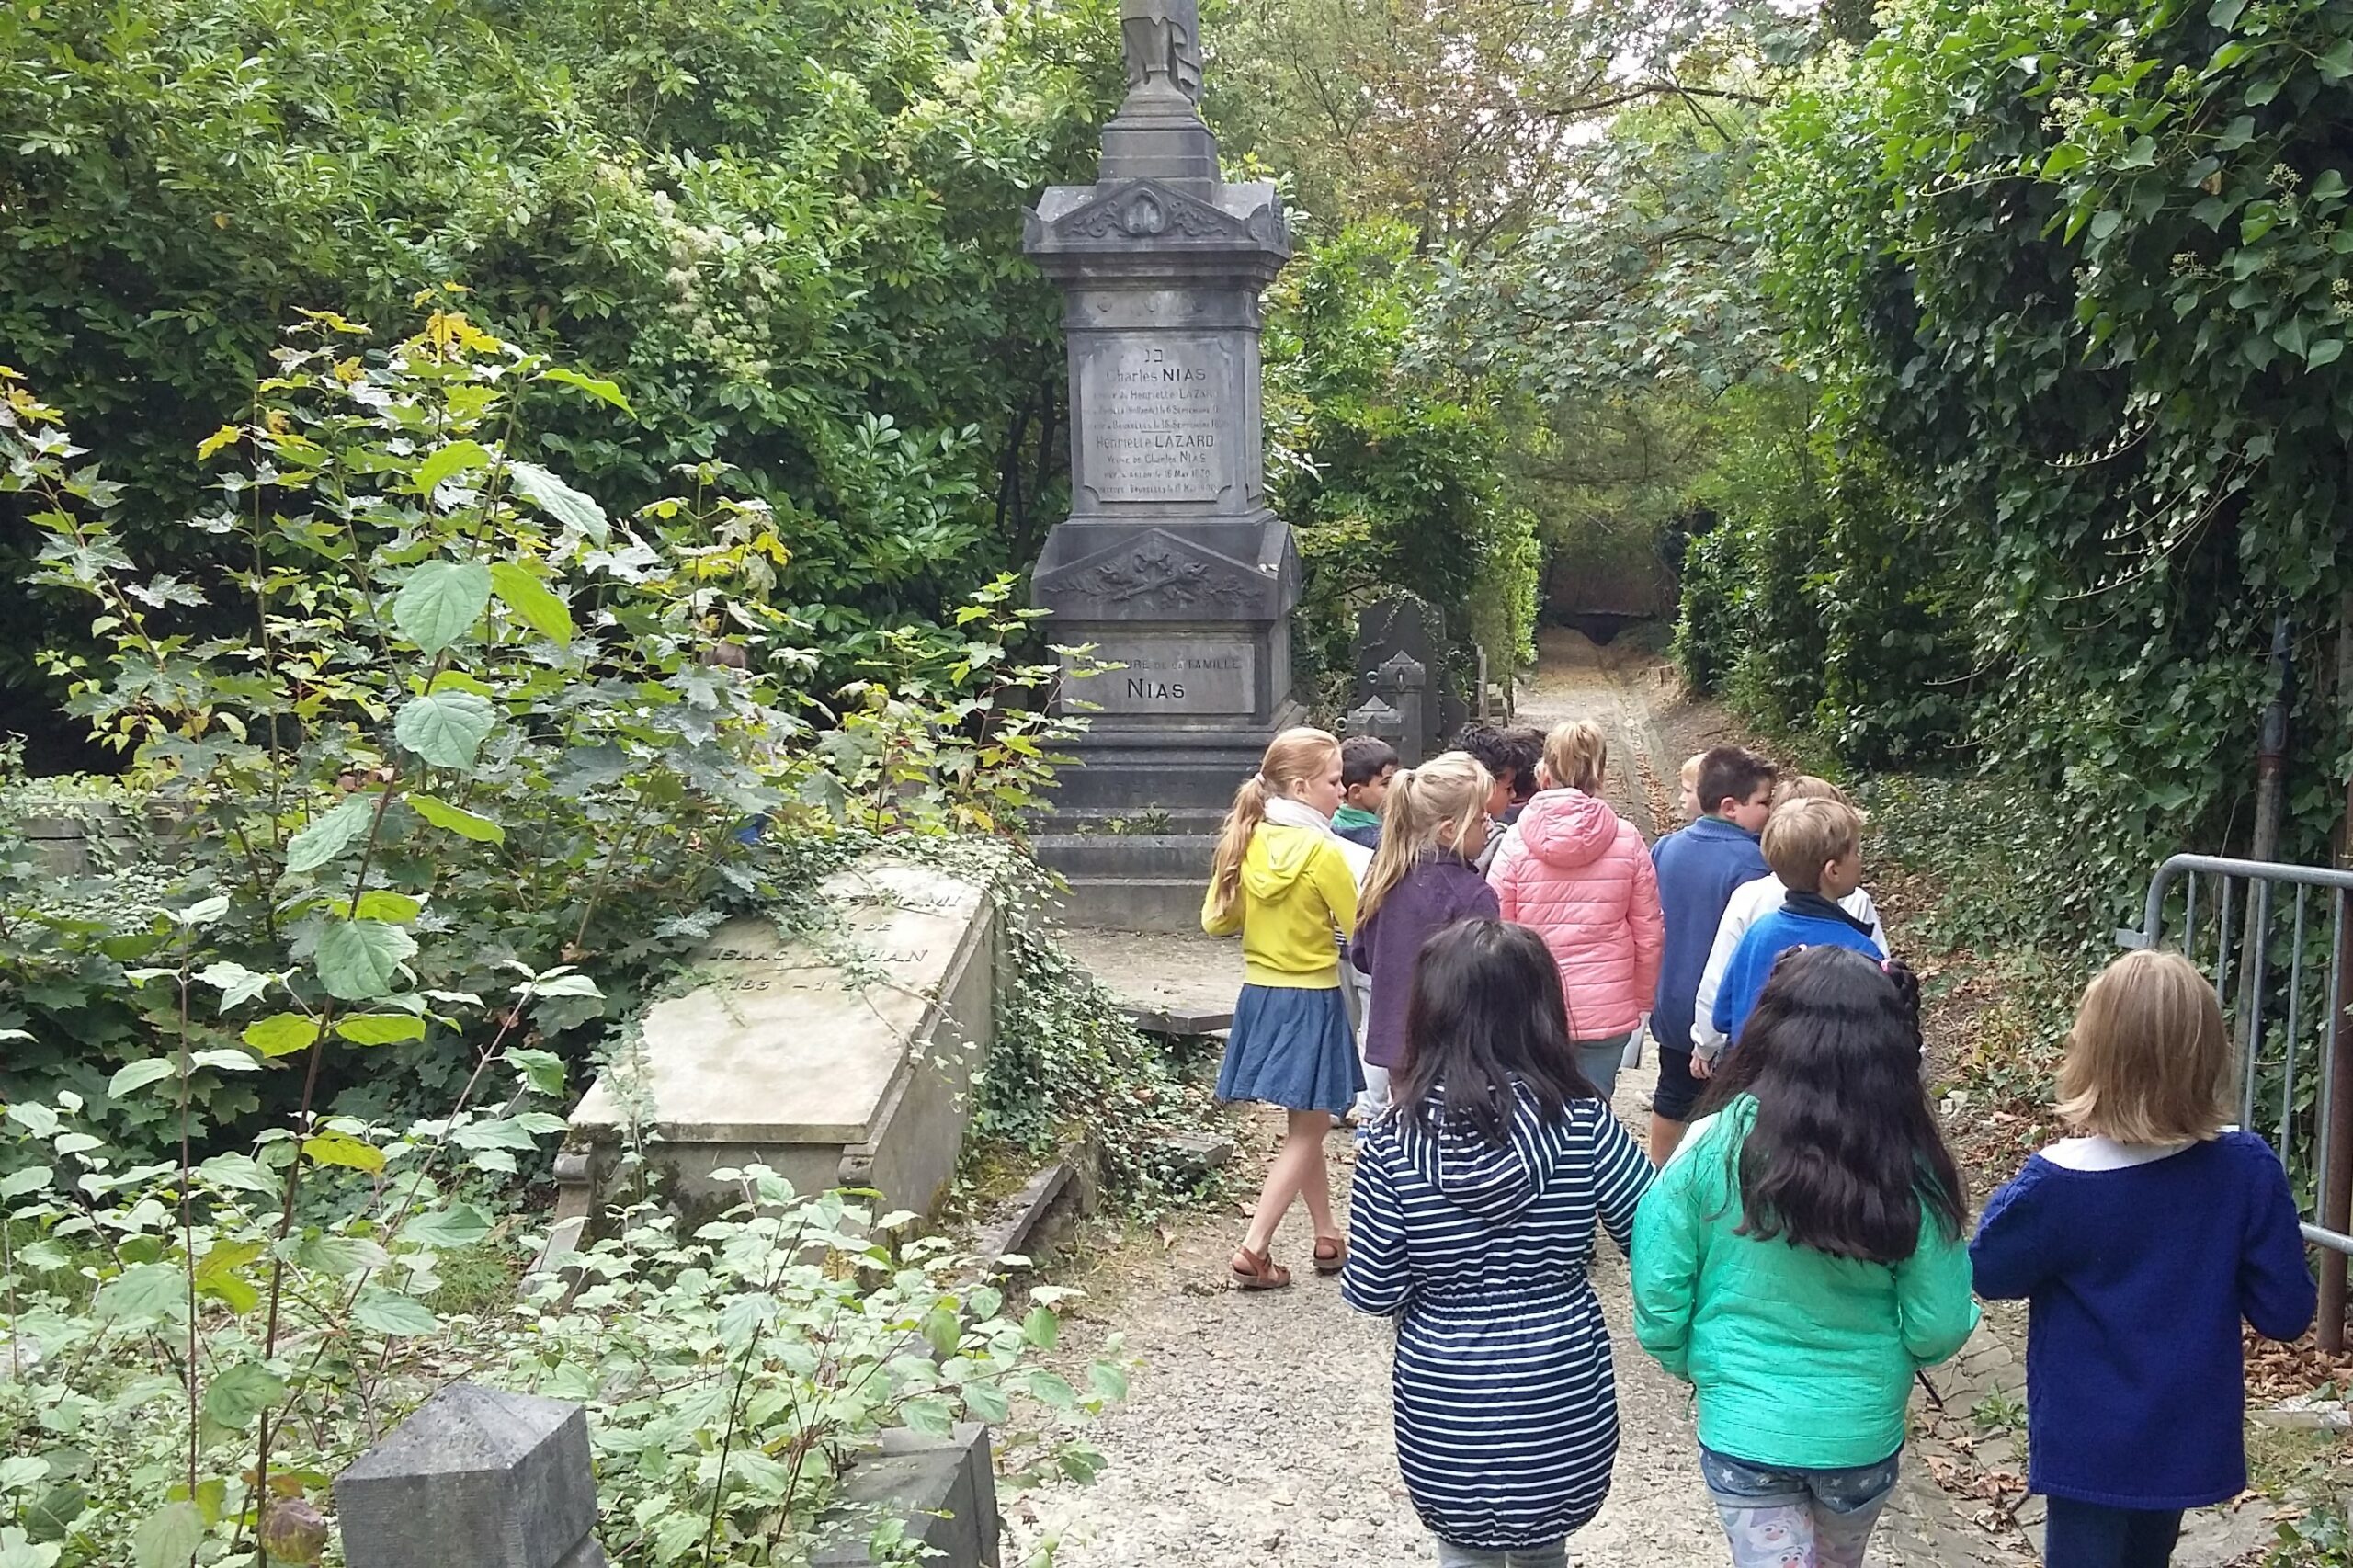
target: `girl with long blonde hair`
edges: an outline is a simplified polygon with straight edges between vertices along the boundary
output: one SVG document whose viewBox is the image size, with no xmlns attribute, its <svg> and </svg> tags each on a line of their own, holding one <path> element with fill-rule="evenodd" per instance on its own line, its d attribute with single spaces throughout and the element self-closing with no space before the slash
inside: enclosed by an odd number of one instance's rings
<svg viewBox="0 0 2353 1568">
<path fill-rule="evenodd" d="M 1329 819 L 1342 800 L 1340 744 L 1331 734 L 1297 727 L 1275 737 L 1257 773 L 1239 788 L 1216 846 L 1201 923 L 1210 935 L 1241 934 L 1246 970 L 1216 1089 L 1221 1100 L 1257 1100 L 1286 1108 L 1288 1128 L 1230 1273 L 1242 1290 L 1275 1290 L 1290 1284 L 1290 1273 L 1269 1257 L 1272 1237 L 1294 1198 L 1303 1198 L 1314 1228 L 1313 1264 L 1318 1274 L 1336 1274 L 1345 1263 L 1346 1243 L 1333 1218 L 1324 1138 L 1364 1085 L 1342 994 L 1336 937 L 1347 937 L 1357 923 L 1357 882 Z"/>
<path fill-rule="evenodd" d="M 1498 917 L 1497 897 L 1474 866 L 1488 833 L 1486 810 L 1494 778 L 1467 752 L 1454 751 L 1392 777 L 1385 801 L 1379 845 L 1366 881 L 1350 961 L 1371 979 L 1363 1055 L 1369 1092 L 1359 1105 L 1360 1119 L 1370 1122 L 1389 1108 L 1389 1076 L 1403 1056 L 1407 1000 L 1420 948 L 1437 931 L 1461 919 Z"/>
</svg>

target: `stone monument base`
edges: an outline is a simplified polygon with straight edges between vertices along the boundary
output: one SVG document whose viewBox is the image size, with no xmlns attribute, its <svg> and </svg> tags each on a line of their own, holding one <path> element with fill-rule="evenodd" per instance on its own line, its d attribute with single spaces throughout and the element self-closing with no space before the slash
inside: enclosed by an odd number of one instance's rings
<svg viewBox="0 0 2353 1568">
<path fill-rule="evenodd" d="M 705 1211 L 736 1198 L 711 1172 L 757 1163 L 775 1170 L 804 1195 L 847 1187 L 879 1190 L 881 1210 L 931 1210 L 952 1179 L 970 1113 L 970 1082 L 992 1039 L 998 931 L 983 888 L 904 861 L 876 858 L 828 878 L 822 892 L 840 915 L 838 928 L 787 942 L 767 918 L 737 918 L 716 931 L 696 966 L 715 977 L 691 992 L 654 1004 L 643 1017 L 638 1051 L 606 1069 L 573 1114 L 567 1159 L 559 1162 L 558 1226 L 593 1224 L 597 1190 L 623 1145 L 639 1142 L 682 1209 Z"/>
</svg>

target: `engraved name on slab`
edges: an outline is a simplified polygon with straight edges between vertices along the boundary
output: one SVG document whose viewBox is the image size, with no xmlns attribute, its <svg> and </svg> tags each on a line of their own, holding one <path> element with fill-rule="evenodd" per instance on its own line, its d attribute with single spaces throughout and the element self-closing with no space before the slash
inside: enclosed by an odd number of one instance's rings
<svg viewBox="0 0 2353 1568">
<path fill-rule="evenodd" d="M 1105 501 L 1215 501 L 1230 485 L 1229 436 L 1221 415 L 1228 402 L 1230 357 L 1226 346 L 1214 341 L 1155 335 L 1113 339 L 1095 345 L 1080 358 L 1079 394 L 1087 422 L 1084 464 L 1086 484 Z"/>
<path fill-rule="evenodd" d="M 1071 683 L 1069 695 L 1096 704 L 1106 713 L 1229 714 L 1253 711 L 1256 679 L 1256 650 L 1249 642 L 1137 638 L 1103 640 L 1091 656 L 1101 663 L 1118 662 L 1126 666 Z"/>
</svg>

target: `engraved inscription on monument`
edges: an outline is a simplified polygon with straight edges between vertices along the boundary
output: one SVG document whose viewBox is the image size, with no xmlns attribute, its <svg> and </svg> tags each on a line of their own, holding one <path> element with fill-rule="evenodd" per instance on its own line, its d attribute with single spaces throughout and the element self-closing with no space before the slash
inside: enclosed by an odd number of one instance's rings
<svg viewBox="0 0 2353 1568">
<path fill-rule="evenodd" d="M 1091 702 L 1107 713 L 1222 714 L 1253 712 L 1256 669 L 1255 647 L 1248 642 L 1139 637 L 1103 639 L 1091 656 L 1103 663 L 1117 661 L 1126 667 L 1073 682 L 1067 688 L 1071 697 Z"/>
<path fill-rule="evenodd" d="M 1148 337 L 1113 338 L 1092 345 L 1080 358 L 1077 392 L 1086 421 L 1086 449 L 1082 454 L 1083 482 L 1105 501 L 1214 501 L 1230 486 L 1231 461 L 1219 414 L 1227 398 L 1230 359 L 1227 347 L 1212 340 L 1177 338 L 1156 333 Z"/>
</svg>

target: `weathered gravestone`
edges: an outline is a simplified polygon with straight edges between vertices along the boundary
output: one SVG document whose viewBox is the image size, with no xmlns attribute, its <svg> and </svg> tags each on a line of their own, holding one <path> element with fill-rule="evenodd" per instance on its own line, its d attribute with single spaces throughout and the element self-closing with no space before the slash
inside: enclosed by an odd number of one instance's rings
<svg viewBox="0 0 2353 1568">
<path fill-rule="evenodd" d="M 607 1568 L 608 1560 L 595 1535 L 597 1507 L 586 1422 L 580 1406 L 459 1382 L 442 1390 L 335 1479 L 334 1487 L 347 1568 Z"/>
<path fill-rule="evenodd" d="M 1394 596 L 1377 602 L 1359 614 L 1352 657 L 1354 682 L 1351 701 L 1357 707 L 1377 698 L 1415 723 L 1419 741 L 1399 745 L 1400 752 L 1422 760 L 1448 748 L 1468 716 L 1468 706 L 1447 674 L 1451 648 L 1439 612 L 1424 601 L 1406 596 Z M 1395 663 L 1399 654 L 1421 668 L 1419 714 L 1400 700 L 1403 668 Z"/>
<path fill-rule="evenodd" d="M 838 915 L 838 929 L 786 940 L 766 918 L 735 919 L 715 932 L 696 967 L 711 977 L 697 988 L 650 1006 L 642 1021 L 639 1048 L 603 1073 L 571 1117 L 572 1159 L 560 1162 L 559 1224 L 577 1235 L 613 1152 L 629 1140 L 647 1138 L 646 1157 L 672 1177 L 674 1198 L 689 1208 L 732 1199 L 733 1189 L 712 1181 L 710 1172 L 758 1162 L 809 1194 L 847 1186 L 880 1190 L 887 1208 L 928 1211 L 945 1190 L 958 1161 L 972 1074 L 990 1042 L 995 997 L 996 930 L 991 903 L 982 887 L 927 868 L 881 857 L 829 877 L 821 892 Z"/>
<path fill-rule="evenodd" d="M 1218 820 L 1274 732 L 1303 717 L 1293 697 L 1289 624 L 1301 574 L 1290 528 L 1267 505 L 1263 459 L 1259 294 L 1291 254 L 1288 222 L 1273 183 L 1222 181 L 1215 140 L 1199 115 L 1201 60 L 1196 0 L 1121 0 L 1130 93 L 1105 131 L 1097 182 L 1047 189 L 1028 222 L 1024 249 L 1064 290 L 1071 406 L 1072 515 L 1053 528 L 1033 574 L 1035 603 L 1055 613 L 1050 634 L 1124 667 L 1066 683 L 1059 700 L 1092 712 L 1091 730 L 1066 747 L 1080 763 L 1058 778 L 1052 832 L 1036 841 L 1040 858 L 1069 879 L 1075 920 L 1133 929 L 1192 929 Z"/>
<path fill-rule="evenodd" d="M 459 1382 L 443 1389 L 335 1479 L 334 1489 L 347 1568 L 609 1568 L 596 1533 L 598 1507 L 586 1415 L 581 1405 Z M 944 1568 L 997 1568 L 1002 1524 L 996 1503 L 990 1432 L 969 1423 L 938 1438 L 903 1429 L 885 1430 L 871 1449 L 853 1455 L 819 1524 L 812 1568 L 851 1568 L 875 1561 L 868 1547 L 878 1527 L 896 1522 L 904 1541 L 921 1543 L 922 1560 Z"/>
</svg>

